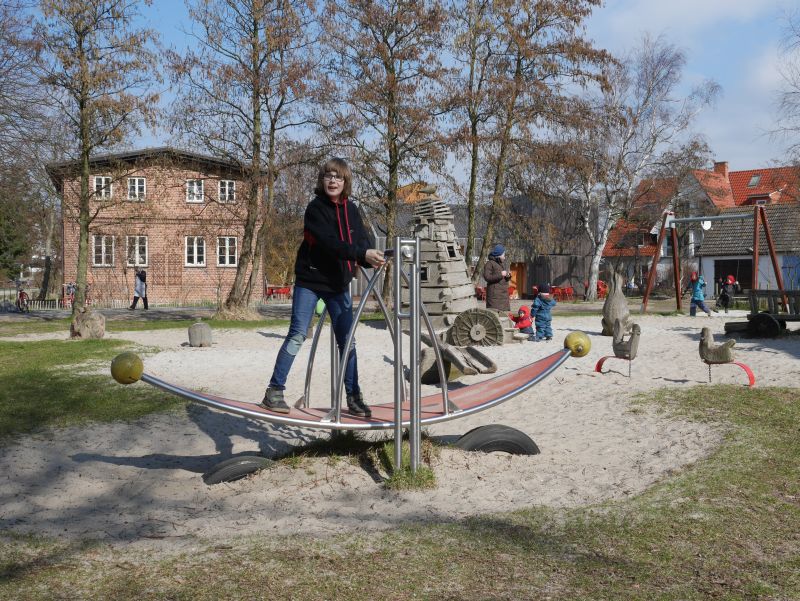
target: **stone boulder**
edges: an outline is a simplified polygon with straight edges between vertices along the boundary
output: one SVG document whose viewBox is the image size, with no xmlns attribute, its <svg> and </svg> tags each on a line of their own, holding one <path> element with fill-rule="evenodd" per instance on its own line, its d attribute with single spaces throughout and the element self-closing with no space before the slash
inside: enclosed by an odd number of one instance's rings
<svg viewBox="0 0 800 601">
<path fill-rule="evenodd" d="M 77 311 L 70 326 L 70 338 L 93 339 L 103 339 L 105 332 L 105 318 L 101 313 L 85 307 Z"/>
<path fill-rule="evenodd" d="M 212 331 L 208 323 L 198 322 L 191 325 L 188 329 L 189 343 L 191 347 L 211 347 L 212 343 Z"/>
<path fill-rule="evenodd" d="M 607 336 L 614 336 L 614 322 L 619 319 L 623 327 L 626 332 L 630 329 L 630 313 L 626 299 L 624 295 L 624 284 L 622 276 L 617 273 L 613 273 L 609 287 L 609 291 L 604 303 L 602 313 L 602 335 Z"/>
</svg>

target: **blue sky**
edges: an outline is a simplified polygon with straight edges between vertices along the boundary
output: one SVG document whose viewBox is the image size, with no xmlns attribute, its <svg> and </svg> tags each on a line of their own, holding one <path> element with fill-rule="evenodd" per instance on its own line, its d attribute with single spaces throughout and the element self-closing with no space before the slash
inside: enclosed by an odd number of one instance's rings
<svg viewBox="0 0 800 601">
<path fill-rule="evenodd" d="M 644 33 L 659 34 L 686 52 L 688 61 L 685 73 L 687 86 L 710 78 L 722 85 L 722 93 L 715 105 L 699 115 L 694 129 L 705 137 L 717 160 L 728 161 L 731 171 L 769 166 L 774 161 L 781 162 L 785 141 L 772 139 L 767 133 L 774 127 L 776 94 L 781 84 L 779 66 L 781 59 L 780 50 L 787 12 L 798 9 L 796 0 L 608 0 L 605 7 L 595 12 L 588 24 L 588 34 L 599 45 L 615 53 L 622 53 L 634 46 Z"/>
<path fill-rule="evenodd" d="M 784 141 L 771 138 L 767 133 L 774 127 L 776 94 L 780 86 L 780 48 L 787 12 L 798 9 L 798 0 L 607 0 L 604 7 L 595 11 L 587 25 L 588 35 L 599 45 L 618 55 L 631 50 L 645 33 L 662 36 L 686 52 L 688 60 L 685 76 L 686 87 L 711 78 L 721 85 L 722 92 L 715 105 L 702 112 L 696 120 L 695 130 L 706 137 L 716 160 L 727 160 L 731 170 L 756 168 L 782 162 Z M 161 33 L 164 44 L 183 47 L 191 43 L 179 29 L 188 27 L 185 5 L 181 0 L 155 0 L 152 6 L 143 10 L 150 25 Z"/>
</svg>

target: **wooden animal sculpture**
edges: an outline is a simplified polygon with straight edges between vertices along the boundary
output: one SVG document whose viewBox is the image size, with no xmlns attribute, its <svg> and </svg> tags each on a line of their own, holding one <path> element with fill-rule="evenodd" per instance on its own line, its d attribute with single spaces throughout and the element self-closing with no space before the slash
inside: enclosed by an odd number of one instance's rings
<svg viewBox="0 0 800 601">
<path fill-rule="evenodd" d="M 629 339 L 624 341 L 625 327 L 620 319 L 616 319 L 614 323 L 612 348 L 614 352 L 615 357 L 620 358 L 627 359 L 631 361 L 636 357 L 638 350 L 638 345 L 641 332 L 640 326 L 635 323 L 631 325 Z"/>
<path fill-rule="evenodd" d="M 710 327 L 704 327 L 701 332 L 699 347 L 699 354 L 702 361 L 708 365 L 709 379 L 709 384 L 711 381 L 711 365 L 728 364 L 737 365 L 745 371 L 748 377 L 750 387 L 754 386 L 755 382 L 755 377 L 749 366 L 735 361 L 734 347 L 736 342 L 733 338 L 721 344 L 714 344 L 714 339 Z"/>
<path fill-rule="evenodd" d="M 638 353 L 638 347 L 641 330 L 640 326 L 635 323 L 630 326 L 630 335 L 627 340 L 623 339 L 626 333 L 626 327 L 621 319 L 615 319 L 613 329 L 613 337 L 612 348 L 615 356 L 606 356 L 601 358 L 596 365 L 595 370 L 597 372 L 602 373 L 602 367 L 607 359 L 616 358 L 622 359 L 628 361 L 628 378 L 631 374 L 631 363 Z"/>
<path fill-rule="evenodd" d="M 602 311 L 602 334 L 605 336 L 612 336 L 614 324 L 617 319 L 621 321 L 626 330 L 629 328 L 630 313 L 624 293 L 624 283 L 621 275 L 615 272 L 612 275 L 609 292 L 605 300 Z"/>
</svg>

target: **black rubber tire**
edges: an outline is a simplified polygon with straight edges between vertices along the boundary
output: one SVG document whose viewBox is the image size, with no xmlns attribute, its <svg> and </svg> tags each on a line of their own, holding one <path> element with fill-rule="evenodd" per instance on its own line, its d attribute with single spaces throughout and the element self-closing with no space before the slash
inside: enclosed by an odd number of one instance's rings
<svg viewBox="0 0 800 601">
<path fill-rule="evenodd" d="M 477 427 L 460 437 L 453 446 L 464 450 L 486 452 L 502 451 L 510 454 L 527 455 L 535 455 L 540 453 L 538 446 L 527 434 L 509 426 L 497 424 L 491 424 Z"/>
<path fill-rule="evenodd" d="M 760 313 L 751 317 L 749 323 L 749 334 L 754 337 L 763 338 L 774 338 L 780 335 L 781 329 L 780 323 L 772 314 L 766 313 Z"/>
<path fill-rule="evenodd" d="M 265 457 L 256 455 L 243 455 L 226 460 L 221 462 L 209 471 L 203 475 L 203 481 L 208 485 L 234 481 L 261 470 L 272 466 L 274 461 Z"/>
</svg>

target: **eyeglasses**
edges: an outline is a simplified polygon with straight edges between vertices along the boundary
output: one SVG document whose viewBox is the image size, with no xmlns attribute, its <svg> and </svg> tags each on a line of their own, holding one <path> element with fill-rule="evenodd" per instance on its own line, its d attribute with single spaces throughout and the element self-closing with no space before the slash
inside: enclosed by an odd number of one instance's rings
<svg viewBox="0 0 800 601">
<path fill-rule="evenodd" d="M 344 176 L 334 173 L 325 173 L 323 177 L 323 179 L 327 181 L 344 182 Z"/>
</svg>

